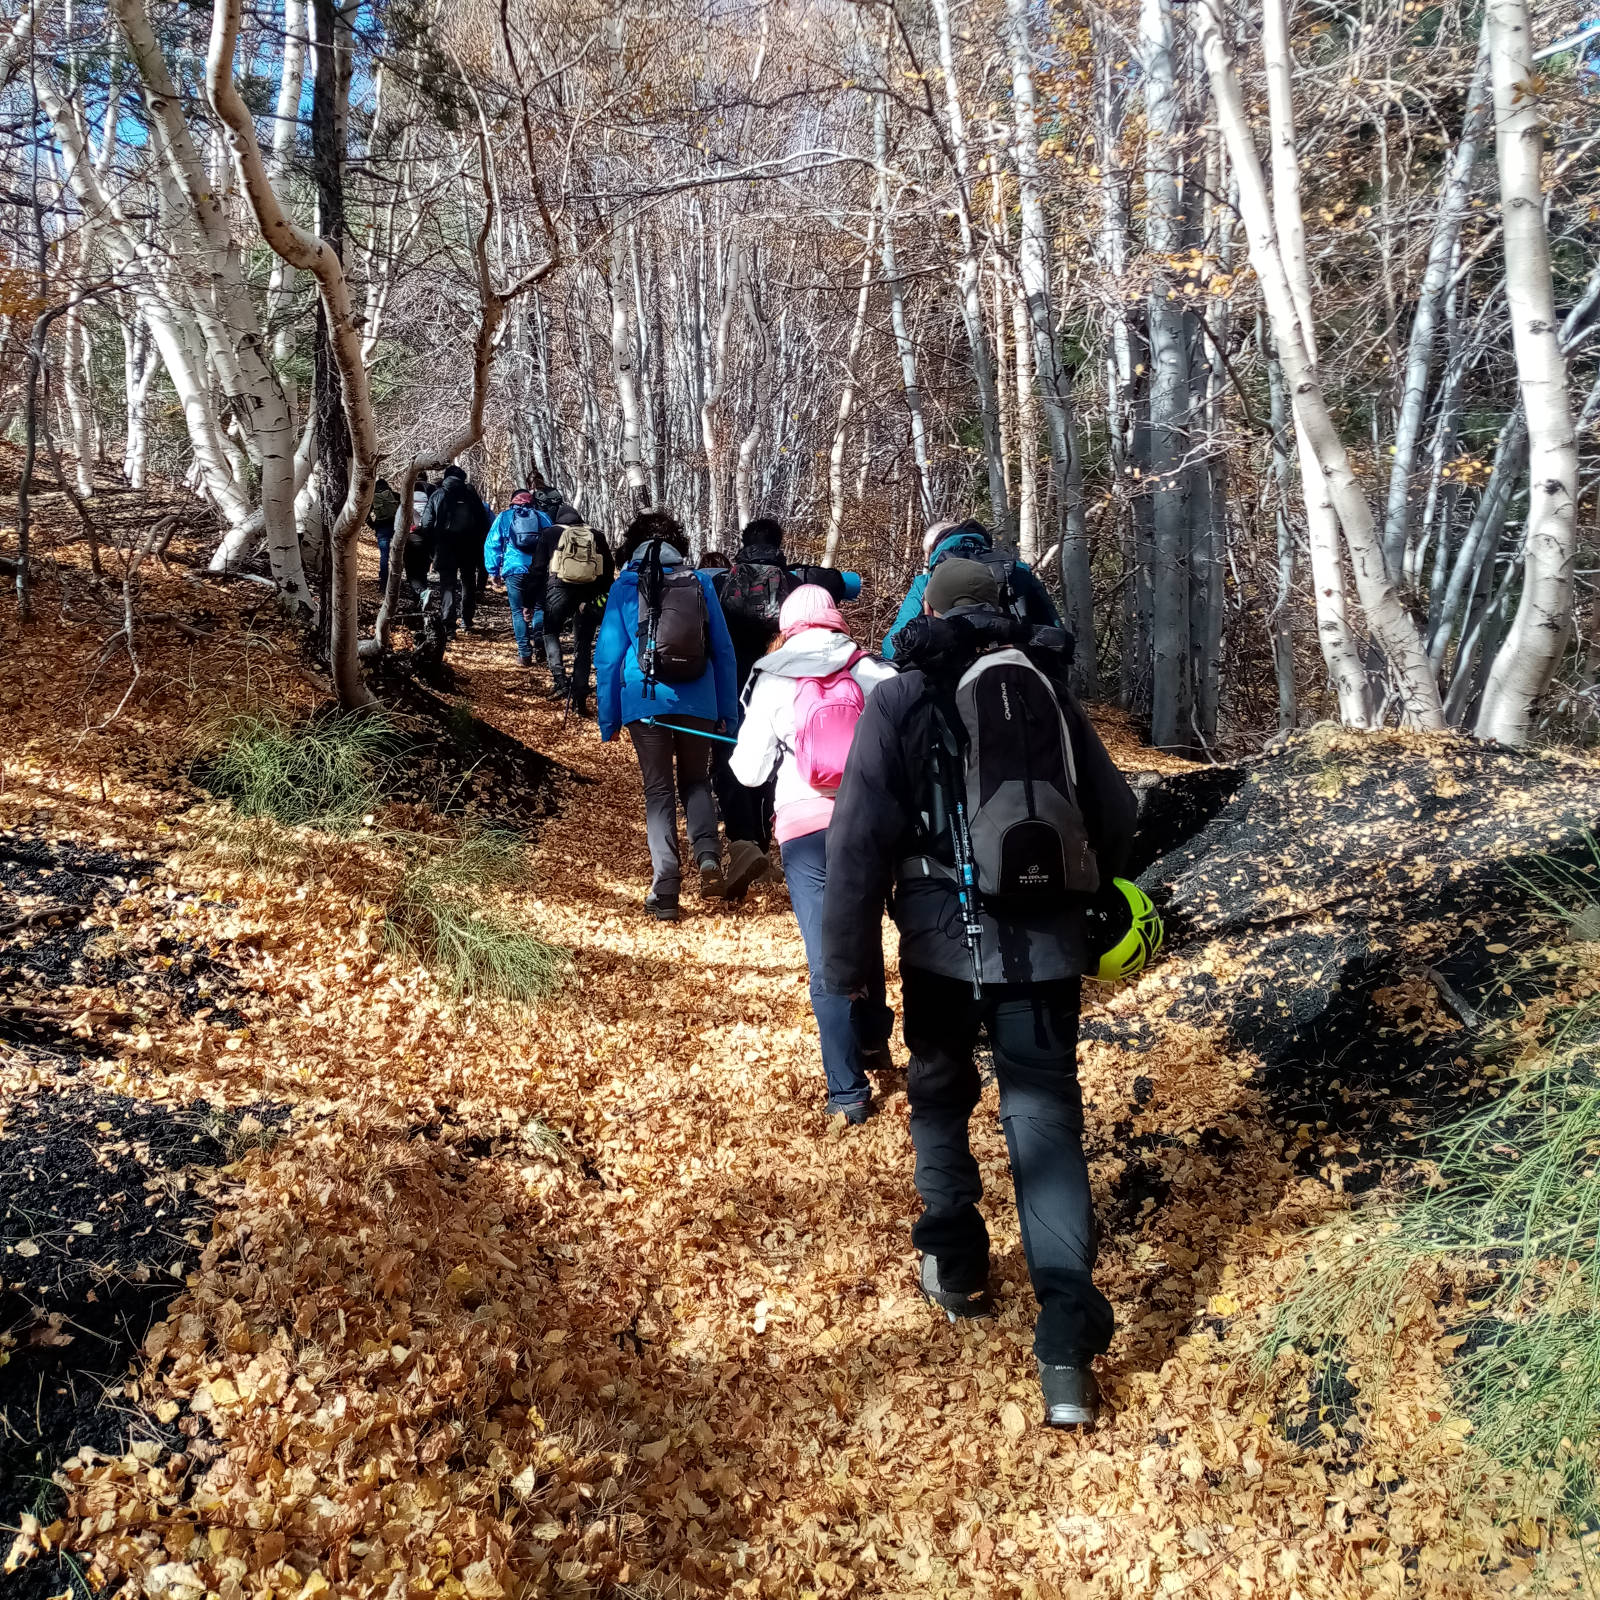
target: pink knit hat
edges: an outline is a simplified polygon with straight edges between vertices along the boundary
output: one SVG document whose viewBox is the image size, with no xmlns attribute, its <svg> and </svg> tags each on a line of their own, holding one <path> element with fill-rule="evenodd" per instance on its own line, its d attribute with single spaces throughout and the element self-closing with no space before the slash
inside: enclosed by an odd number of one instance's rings
<svg viewBox="0 0 1600 1600">
<path fill-rule="evenodd" d="M 786 638 L 806 628 L 820 627 L 840 633 L 848 633 L 848 628 L 832 597 L 827 590 L 819 585 L 805 584 L 795 589 L 782 604 L 779 619 L 780 632 Z"/>
</svg>

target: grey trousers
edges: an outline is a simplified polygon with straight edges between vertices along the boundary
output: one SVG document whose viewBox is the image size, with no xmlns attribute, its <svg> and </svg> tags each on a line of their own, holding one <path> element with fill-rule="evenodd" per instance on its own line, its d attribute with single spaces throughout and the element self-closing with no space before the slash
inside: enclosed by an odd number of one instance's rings
<svg viewBox="0 0 1600 1600">
<path fill-rule="evenodd" d="M 637 721 L 626 724 L 641 770 L 645 799 L 648 840 L 653 872 L 652 893 L 659 899 L 676 901 L 680 895 L 681 879 L 677 815 L 680 796 L 696 862 L 709 855 L 721 860 L 716 811 L 710 776 L 712 743 L 681 729 L 713 730 L 713 723 L 706 719 L 675 715 L 670 719 L 682 726 L 676 729 Z"/>
</svg>

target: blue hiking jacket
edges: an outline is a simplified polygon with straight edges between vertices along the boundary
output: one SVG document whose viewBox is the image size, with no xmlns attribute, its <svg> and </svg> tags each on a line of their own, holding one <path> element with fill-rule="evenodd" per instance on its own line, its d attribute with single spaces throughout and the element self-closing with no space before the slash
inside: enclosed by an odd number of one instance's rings
<svg viewBox="0 0 1600 1600">
<path fill-rule="evenodd" d="M 513 507 L 509 507 L 496 516 L 490 528 L 485 547 L 485 569 L 491 577 L 502 578 L 508 574 L 520 574 L 529 571 L 538 560 L 539 550 L 532 552 L 521 552 L 511 540 L 511 520 Z M 552 525 L 550 518 L 531 506 L 538 518 L 540 529 L 549 529 Z M 549 558 L 547 552 L 543 559 L 547 567 Z"/>
<path fill-rule="evenodd" d="M 922 612 L 923 597 L 931 570 L 942 560 L 950 556 L 971 559 L 994 548 L 988 535 L 969 534 L 951 535 L 936 545 L 930 554 L 926 570 L 916 576 L 881 646 L 881 653 L 885 659 L 894 659 L 894 639 L 906 625 Z M 1012 583 L 1023 610 L 1024 619 L 1037 626 L 1058 627 L 1062 625 L 1055 607 L 1041 581 L 1025 563 L 1014 561 Z"/>
<path fill-rule="evenodd" d="M 731 638 L 710 575 L 696 572 L 705 594 L 710 648 L 709 664 L 697 680 L 681 684 L 655 683 L 653 696 L 647 698 L 636 646 L 639 621 L 639 560 L 630 561 L 615 578 L 607 600 L 595 653 L 597 720 L 603 742 L 612 740 L 624 724 L 647 718 L 695 717 L 724 722 L 729 735 L 736 733 L 740 714 L 737 666 Z M 662 545 L 663 567 L 681 567 L 684 559 L 671 545 Z"/>
</svg>

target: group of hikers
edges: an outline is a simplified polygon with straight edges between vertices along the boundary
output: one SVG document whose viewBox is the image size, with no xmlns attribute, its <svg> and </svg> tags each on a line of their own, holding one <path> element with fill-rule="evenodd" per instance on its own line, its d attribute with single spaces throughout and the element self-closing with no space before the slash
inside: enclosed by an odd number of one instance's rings
<svg viewBox="0 0 1600 1600">
<path fill-rule="evenodd" d="M 1075 646 L 1037 574 L 999 548 L 978 520 L 936 524 L 924 536 L 925 561 L 877 655 L 857 645 L 841 610 L 860 590 L 856 575 L 790 561 L 778 522 L 752 520 L 734 556 L 706 555 L 695 565 L 681 523 L 661 509 L 636 515 L 615 551 L 542 481 L 485 526 L 483 570 L 507 592 L 520 659 L 527 664 L 540 632 L 556 693 L 584 711 L 593 643 L 596 719 L 604 742 L 627 730 L 641 774 L 652 876 L 645 909 L 669 924 L 681 916 L 680 805 L 702 900 L 737 900 L 768 870 L 774 838 L 805 950 L 831 1115 L 847 1129 L 866 1122 L 873 1107 L 872 1074 L 894 1070 L 881 929 L 885 909 L 897 925 L 914 1179 L 924 1209 L 913 1229 L 920 1292 L 952 1320 L 991 1316 L 990 1246 L 968 1126 L 981 1092 L 976 1046 L 988 1038 L 1027 1264 L 1040 1309 L 1034 1344 L 1048 1425 L 1089 1425 L 1098 1399 L 1090 1364 L 1111 1342 L 1113 1310 L 1093 1282 L 1096 1242 L 1076 1062 L 1081 980 L 1132 976 L 1161 941 L 1159 917 L 1137 887 L 1121 879 L 1133 838 L 1135 799 L 1067 685 Z M 463 591 L 462 620 L 471 625 L 464 542 L 437 566 L 446 591 Z M 576 623 L 574 671 L 563 669 L 560 633 Z M 423 514 L 436 525 L 449 474 Z"/>
</svg>

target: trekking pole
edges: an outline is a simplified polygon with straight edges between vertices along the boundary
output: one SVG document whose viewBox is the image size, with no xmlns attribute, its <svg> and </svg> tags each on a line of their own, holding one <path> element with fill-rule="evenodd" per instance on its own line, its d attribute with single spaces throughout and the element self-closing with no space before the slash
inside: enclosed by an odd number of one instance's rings
<svg viewBox="0 0 1600 1600">
<path fill-rule="evenodd" d="M 975 999 L 982 999 L 982 922 L 978 911 L 973 852 L 962 789 L 951 773 L 942 738 L 936 737 L 937 765 L 951 815 L 951 830 L 958 900 L 963 926 L 963 936 L 973 965 L 973 991 Z"/>
<path fill-rule="evenodd" d="M 734 744 L 738 743 L 738 738 L 704 730 L 700 730 L 672 723 L 656 718 L 645 718 L 640 720 L 647 726 L 663 728 L 686 733 L 701 738 Z"/>
</svg>

